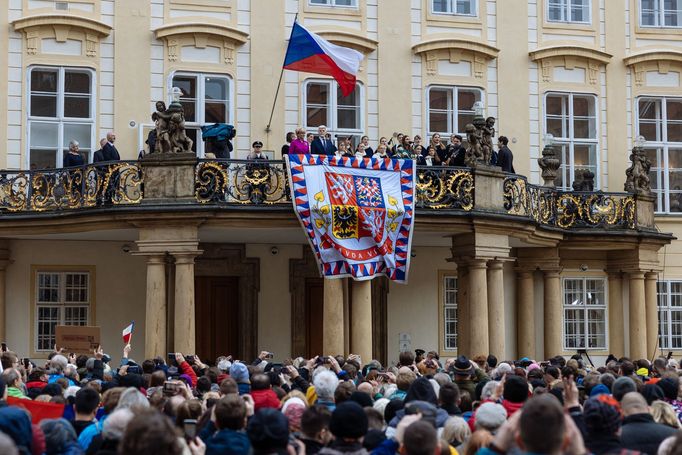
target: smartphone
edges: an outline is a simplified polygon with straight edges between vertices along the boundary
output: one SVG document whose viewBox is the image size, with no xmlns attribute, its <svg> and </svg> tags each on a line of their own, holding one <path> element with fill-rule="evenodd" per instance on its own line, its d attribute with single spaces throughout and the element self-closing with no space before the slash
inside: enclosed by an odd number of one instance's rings
<svg viewBox="0 0 682 455">
<path fill-rule="evenodd" d="M 168 365 L 171 366 L 177 366 L 177 363 L 175 353 L 168 353 Z"/>
<path fill-rule="evenodd" d="M 25 368 L 27 369 L 29 368 L 30 360 L 29 358 L 23 358 L 23 363 Z"/>
<path fill-rule="evenodd" d="M 166 381 L 163 385 L 163 394 L 166 396 L 174 396 L 178 394 L 180 390 L 179 388 L 179 384 L 168 381 Z"/>
<path fill-rule="evenodd" d="M 673 351 L 669 351 L 666 359 L 669 360 L 673 357 Z"/>
<path fill-rule="evenodd" d="M 268 359 L 273 359 L 274 357 L 274 353 L 270 352 L 269 351 L 266 357 Z"/>
<path fill-rule="evenodd" d="M 1 342 L 0 345 L 2 352 L 7 352 L 8 350 L 8 348 L 6 342 Z"/>
<path fill-rule="evenodd" d="M 195 419 L 185 419 L 183 422 L 183 427 L 185 439 L 188 441 L 194 440 L 196 436 L 196 432 L 197 420 Z"/>
<path fill-rule="evenodd" d="M 195 356 L 193 355 L 189 355 L 189 354 L 185 356 L 185 360 L 191 365 L 194 364 L 195 360 Z"/>
</svg>

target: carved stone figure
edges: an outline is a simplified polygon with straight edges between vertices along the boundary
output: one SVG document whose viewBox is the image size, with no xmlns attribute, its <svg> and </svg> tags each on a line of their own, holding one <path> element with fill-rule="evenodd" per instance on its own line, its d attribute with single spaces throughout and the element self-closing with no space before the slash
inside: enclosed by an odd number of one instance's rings
<svg viewBox="0 0 682 455">
<path fill-rule="evenodd" d="M 481 128 L 483 161 L 485 165 L 490 165 L 493 151 L 493 138 L 495 134 L 495 117 L 488 117 L 485 121 L 485 125 Z"/>
<path fill-rule="evenodd" d="M 482 147 L 482 138 L 481 131 L 476 128 L 473 124 L 467 124 L 465 127 L 465 132 L 467 135 L 467 148 L 465 154 L 464 162 L 465 166 L 473 168 L 477 167 L 478 164 L 483 162 L 484 157 Z"/>
<path fill-rule="evenodd" d="M 185 135 L 185 129 L 184 109 L 180 103 L 174 102 L 166 109 L 164 101 L 158 101 L 156 104 L 157 111 L 152 114 L 152 119 L 155 121 L 157 137 L 154 153 L 176 153 L 191 152 L 193 141 Z"/>
<path fill-rule="evenodd" d="M 538 159 L 538 163 L 542 171 L 541 175 L 544 181 L 544 186 L 554 188 L 556 179 L 558 175 L 558 170 L 561 163 L 557 156 L 557 152 L 553 146 L 549 145 L 544 147 L 542 153 L 542 157 Z"/>
<path fill-rule="evenodd" d="M 634 147 L 630 156 L 632 164 L 626 171 L 626 181 L 624 187 L 625 191 L 637 194 L 650 194 L 651 192 L 649 173 L 651 166 L 651 162 L 646 155 L 645 151 L 640 147 Z"/>
<path fill-rule="evenodd" d="M 595 174 L 588 169 L 575 169 L 575 179 L 572 185 L 573 191 L 594 191 L 594 180 Z"/>
</svg>

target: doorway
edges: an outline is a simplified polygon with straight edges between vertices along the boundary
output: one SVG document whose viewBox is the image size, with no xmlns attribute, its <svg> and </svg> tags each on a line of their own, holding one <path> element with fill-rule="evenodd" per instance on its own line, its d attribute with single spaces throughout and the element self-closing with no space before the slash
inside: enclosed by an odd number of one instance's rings
<svg viewBox="0 0 682 455">
<path fill-rule="evenodd" d="M 203 361 L 213 363 L 218 356 L 231 354 L 237 357 L 239 348 L 239 277 L 229 276 L 196 276 L 195 281 L 195 312 L 196 334 L 196 353 Z"/>
<path fill-rule="evenodd" d="M 306 323 L 305 327 L 306 331 L 306 358 L 311 358 L 317 355 L 323 355 L 323 321 L 324 316 L 323 312 L 324 286 L 323 278 L 305 278 L 305 315 Z"/>
</svg>

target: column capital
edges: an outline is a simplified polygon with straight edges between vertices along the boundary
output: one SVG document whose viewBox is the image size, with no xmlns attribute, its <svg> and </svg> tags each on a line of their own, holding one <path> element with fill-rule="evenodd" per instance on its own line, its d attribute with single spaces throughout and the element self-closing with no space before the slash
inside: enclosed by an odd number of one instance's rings
<svg viewBox="0 0 682 455">
<path fill-rule="evenodd" d="M 191 251 L 175 252 L 171 253 L 175 260 L 176 265 L 179 264 L 193 264 L 196 257 L 204 253 L 200 249 L 195 251 Z"/>
<path fill-rule="evenodd" d="M 630 280 L 636 279 L 639 280 L 643 280 L 645 276 L 645 272 L 640 270 L 636 270 L 632 271 L 627 271 Z"/>
<path fill-rule="evenodd" d="M 543 272 L 543 276 L 546 278 L 559 278 L 562 271 L 562 267 L 551 267 L 553 268 L 548 268 L 541 270 Z"/>
<path fill-rule="evenodd" d="M 471 258 L 466 262 L 467 266 L 471 269 L 486 269 L 488 264 L 488 259 L 486 258 Z"/>
<path fill-rule="evenodd" d="M 647 271 L 649 272 L 645 272 L 645 278 L 646 280 L 650 280 L 657 281 L 658 279 L 659 273 L 655 271 Z"/>
<path fill-rule="evenodd" d="M 503 269 L 504 261 L 503 261 L 496 259 L 492 259 L 494 260 L 489 260 L 487 263 L 488 269 L 495 270 L 499 270 Z"/>
<path fill-rule="evenodd" d="M 621 270 L 617 269 L 608 269 L 606 270 L 608 277 L 609 280 L 616 279 L 622 279 L 623 277 L 623 273 Z"/>
</svg>

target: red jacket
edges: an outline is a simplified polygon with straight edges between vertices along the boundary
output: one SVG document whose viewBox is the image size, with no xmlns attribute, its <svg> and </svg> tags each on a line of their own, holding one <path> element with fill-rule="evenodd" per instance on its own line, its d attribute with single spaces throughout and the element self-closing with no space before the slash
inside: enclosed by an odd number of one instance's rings
<svg viewBox="0 0 682 455">
<path fill-rule="evenodd" d="M 26 388 L 28 389 L 37 388 L 41 390 L 48 384 L 47 382 L 39 381 L 31 381 L 26 383 Z"/>
<path fill-rule="evenodd" d="M 282 406 L 276 394 L 272 389 L 266 389 L 264 390 L 252 390 L 250 393 L 254 401 L 254 409 L 256 412 L 260 409 L 267 408 L 271 408 L 278 409 Z"/>
<path fill-rule="evenodd" d="M 188 362 L 184 361 L 180 365 L 181 374 L 185 374 L 190 377 L 191 381 L 191 385 L 190 383 L 191 388 L 197 387 L 196 386 L 197 382 L 197 378 L 196 374 Z"/>
</svg>

